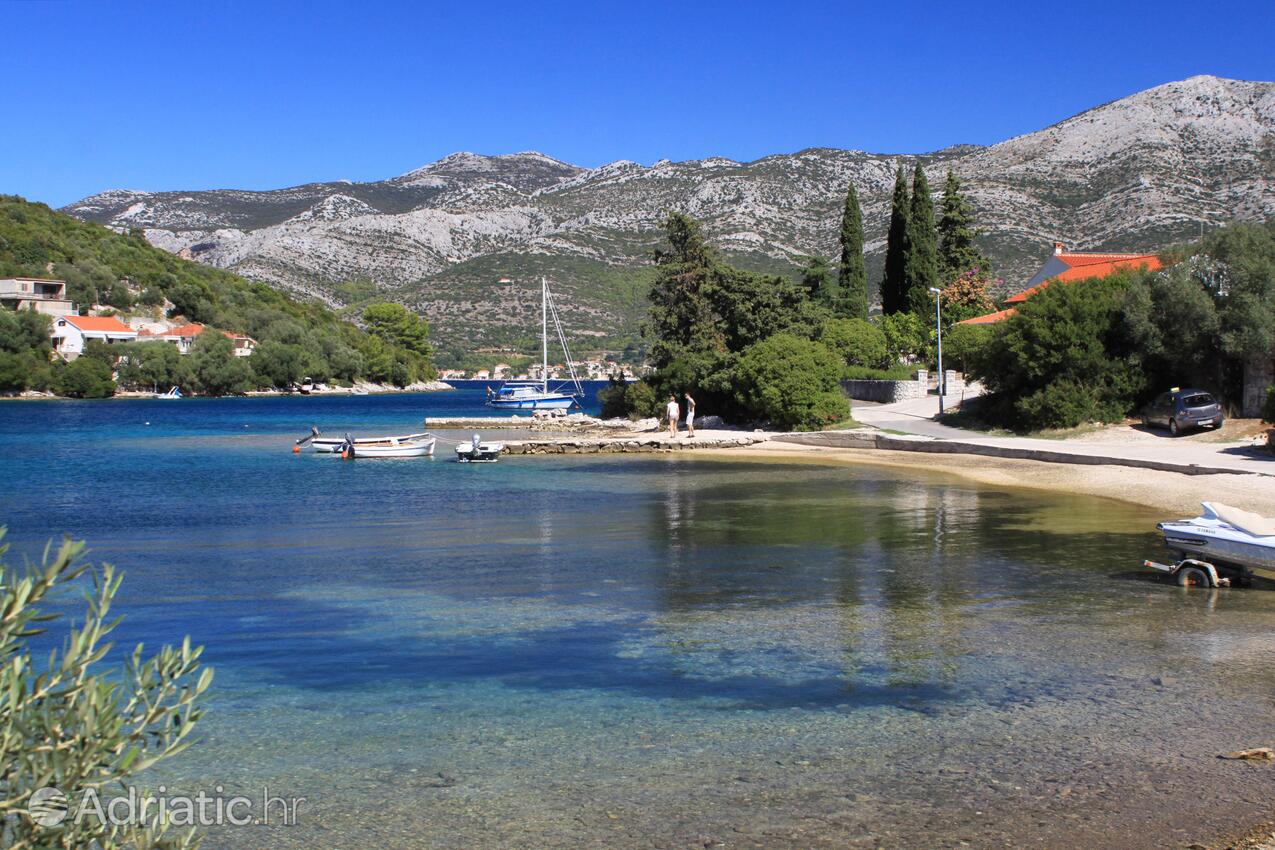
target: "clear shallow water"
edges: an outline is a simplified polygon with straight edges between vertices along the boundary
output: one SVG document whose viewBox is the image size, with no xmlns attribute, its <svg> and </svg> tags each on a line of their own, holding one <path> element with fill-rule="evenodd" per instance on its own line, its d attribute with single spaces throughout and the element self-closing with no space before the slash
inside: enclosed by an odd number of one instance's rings
<svg viewBox="0 0 1275 850">
<path fill-rule="evenodd" d="M 425 461 L 352 462 L 288 451 L 309 426 L 366 433 L 410 427 L 425 415 L 476 414 L 475 395 L 0 405 L 4 457 L 0 509 L 17 552 L 33 555 L 62 530 L 90 540 L 94 556 L 125 568 L 120 643 L 156 645 L 190 633 L 218 673 L 201 743 L 156 777 L 172 786 L 307 796 L 298 827 L 211 832 L 209 847 L 936 847 L 957 846 L 1148 847 L 1183 845 L 1270 815 L 1274 773 L 1215 758 L 1220 751 L 1275 742 L 1275 594 L 1255 590 L 1188 594 L 1138 576 L 1135 565 L 1159 552 L 1152 512 L 1110 501 L 1001 490 L 880 470 L 671 457 L 518 457 L 484 467 Z"/>
</svg>

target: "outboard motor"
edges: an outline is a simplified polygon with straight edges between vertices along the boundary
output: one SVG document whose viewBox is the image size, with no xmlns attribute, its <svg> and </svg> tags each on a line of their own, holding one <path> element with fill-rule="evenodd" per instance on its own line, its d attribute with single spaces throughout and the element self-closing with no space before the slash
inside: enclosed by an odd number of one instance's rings
<svg viewBox="0 0 1275 850">
<path fill-rule="evenodd" d="M 471 444 L 474 457 L 479 454 L 481 442 L 481 437 L 479 433 L 474 433 L 471 439 Z"/>
</svg>

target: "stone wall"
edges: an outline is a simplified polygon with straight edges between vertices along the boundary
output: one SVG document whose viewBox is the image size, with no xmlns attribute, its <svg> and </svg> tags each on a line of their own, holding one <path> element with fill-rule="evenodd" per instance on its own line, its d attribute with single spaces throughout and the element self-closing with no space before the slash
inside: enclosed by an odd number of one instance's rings
<svg viewBox="0 0 1275 850">
<path fill-rule="evenodd" d="M 913 381 L 881 380 L 845 380 L 840 383 L 845 395 L 855 400 L 889 403 L 926 396 L 929 391 L 928 373 L 924 370 L 918 370 Z"/>
</svg>

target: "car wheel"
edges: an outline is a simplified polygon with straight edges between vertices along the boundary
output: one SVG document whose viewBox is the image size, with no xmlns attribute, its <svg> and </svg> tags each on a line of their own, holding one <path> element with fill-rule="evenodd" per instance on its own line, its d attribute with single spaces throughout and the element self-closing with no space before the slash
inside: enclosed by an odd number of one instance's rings
<svg viewBox="0 0 1275 850">
<path fill-rule="evenodd" d="M 1177 437 L 1181 434 L 1178 424 L 1175 419 L 1169 419 L 1169 429 L 1171 436 Z"/>
</svg>

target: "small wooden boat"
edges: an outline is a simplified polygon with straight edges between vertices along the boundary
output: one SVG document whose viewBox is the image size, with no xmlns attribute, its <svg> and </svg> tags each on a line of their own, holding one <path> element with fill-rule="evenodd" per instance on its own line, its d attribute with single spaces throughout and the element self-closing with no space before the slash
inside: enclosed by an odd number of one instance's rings
<svg viewBox="0 0 1275 850">
<path fill-rule="evenodd" d="M 363 458 L 402 458 L 432 456 L 436 441 L 433 435 L 426 433 L 419 434 L 376 438 L 345 439 L 340 449 L 341 456 L 346 459 Z"/>
<path fill-rule="evenodd" d="M 381 437 L 351 438 L 348 434 L 342 437 L 324 437 L 317 427 L 312 427 L 310 434 L 295 441 L 293 452 L 298 452 L 308 444 L 315 452 L 338 454 L 353 446 L 354 455 L 360 457 L 403 457 L 432 456 L 436 439 L 433 435 L 427 432 L 412 434 Z"/>
<path fill-rule="evenodd" d="M 497 461 L 505 447 L 503 443 L 483 443 L 479 434 L 474 434 L 470 442 L 457 445 L 455 449 L 458 461 L 467 463 L 482 462 L 491 463 Z"/>
</svg>

